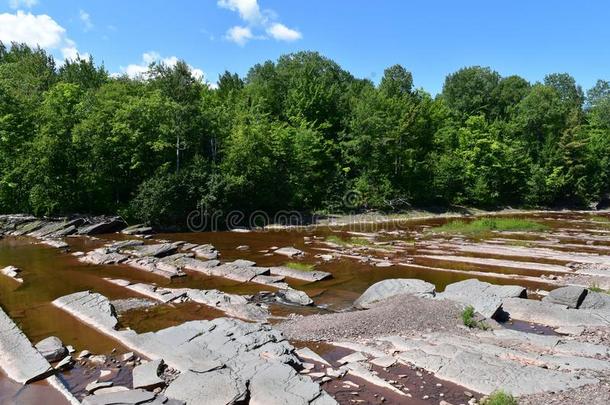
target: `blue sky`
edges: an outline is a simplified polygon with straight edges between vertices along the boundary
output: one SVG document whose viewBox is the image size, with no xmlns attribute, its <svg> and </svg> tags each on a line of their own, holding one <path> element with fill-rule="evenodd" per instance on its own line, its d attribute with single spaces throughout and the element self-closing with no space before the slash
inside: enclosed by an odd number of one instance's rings
<svg viewBox="0 0 610 405">
<path fill-rule="evenodd" d="M 184 59 L 199 73 L 212 83 L 224 69 L 244 75 L 253 64 L 299 50 L 316 50 L 336 61 L 356 76 L 378 80 L 386 67 L 398 62 L 413 72 L 415 85 L 433 93 L 440 91 L 446 75 L 464 66 L 477 65 L 490 66 L 504 75 L 518 74 L 531 81 L 542 80 L 545 74 L 553 72 L 569 72 L 587 90 L 600 78 L 610 80 L 610 1 L 520 0 L 488 1 L 352 0 L 129 0 L 0 0 L 0 41 L 16 39 L 41 44 L 61 60 L 75 53 L 92 54 L 97 62 L 103 62 L 110 72 L 138 74 L 148 61 L 160 59 L 170 63 L 178 58 Z"/>
</svg>

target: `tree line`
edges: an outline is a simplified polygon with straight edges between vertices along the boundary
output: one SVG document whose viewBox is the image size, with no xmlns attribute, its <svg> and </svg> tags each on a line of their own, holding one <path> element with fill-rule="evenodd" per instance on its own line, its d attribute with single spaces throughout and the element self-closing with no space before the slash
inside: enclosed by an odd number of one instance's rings
<svg viewBox="0 0 610 405">
<path fill-rule="evenodd" d="M 503 77 L 488 67 L 469 66 L 447 76 L 441 93 L 435 96 L 414 87 L 411 73 L 399 64 L 388 68 L 378 84 L 355 77 L 333 61 L 315 52 L 298 52 L 253 66 L 244 78 L 226 71 L 212 88 L 194 77 L 184 61 L 171 66 L 153 63 L 145 75 L 135 79 L 110 75 L 102 65 L 96 65 L 92 58 L 71 60 L 60 65 L 44 50 L 16 43 L 0 46 L 0 211 L 4 213 L 25 212 L 41 215 L 72 213 L 118 213 L 133 219 L 159 225 L 183 223 L 186 214 L 196 208 L 271 212 L 285 209 L 338 211 L 344 207 L 343 197 L 349 190 L 359 195 L 353 208 L 395 210 L 427 205 L 510 206 L 590 206 L 610 191 L 610 82 L 600 80 L 586 94 L 568 73 L 549 73 L 542 82 L 532 83 L 518 76 Z"/>
</svg>

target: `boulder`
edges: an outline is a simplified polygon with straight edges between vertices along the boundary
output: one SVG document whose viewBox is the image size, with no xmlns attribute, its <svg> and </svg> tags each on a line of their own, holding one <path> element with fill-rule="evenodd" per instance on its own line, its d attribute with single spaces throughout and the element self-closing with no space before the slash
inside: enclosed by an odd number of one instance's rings
<svg viewBox="0 0 610 405">
<path fill-rule="evenodd" d="M 591 291 L 588 292 L 578 307 L 581 309 L 606 310 L 610 310 L 610 294 Z"/>
<path fill-rule="evenodd" d="M 374 303 L 394 296 L 406 294 L 413 295 L 425 295 L 434 296 L 435 292 L 435 287 L 434 285 L 418 279 L 388 279 L 376 283 L 371 286 L 354 302 L 354 307 L 362 309 L 367 309 L 372 307 Z"/>
<path fill-rule="evenodd" d="M 291 289 L 283 289 L 276 292 L 276 296 L 282 301 L 287 303 L 305 306 L 313 305 L 313 300 L 304 292 L 299 290 Z"/>
<path fill-rule="evenodd" d="M 304 255 L 304 252 L 300 250 L 293 247 L 281 247 L 283 248 L 275 249 L 274 253 L 290 257 L 300 256 Z"/>
<path fill-rule="evenodd" d="M 35 345 L 35 347 L 48 361 L 53 362 L 61 360 L 68 354 L 67 350 L 60 339 L 54 336 L 50 336 L 42 340 Z"/>
<path fill-rule="evenodd" d="M 443 293 L 438 294 L 438 298 L 451 300 L 462 304 L 474 307 L 475 311 L 488 318 L 495 318 L 502 321 L 506 316 L 502 310 L 502 300 L 505 298 L 522 297 L 526 297 L 526 289 L 519 286 L 501 286 L 479 281 L 476 279 L 469 279 L 448 285 Z"/>
<path fill-rule="evenodd" d="M 585 288 L 577 286 L 568 286 L 555 289 L 549 292 L 549 294 L 542 299 L 543 301 L 566 306 L 574 309 L 579 307 L 586 296 L 588 290 Z"/>
<path fill-rule="evenodd" d="M 164 364 L 162 359 L 156 359 L 158 360 L 153 360 L 135 367 L 133 370 L 133 388 L 153 389 L 164 385 L 165 381 L 159 377 L 163 364 Z"/>
</svg>

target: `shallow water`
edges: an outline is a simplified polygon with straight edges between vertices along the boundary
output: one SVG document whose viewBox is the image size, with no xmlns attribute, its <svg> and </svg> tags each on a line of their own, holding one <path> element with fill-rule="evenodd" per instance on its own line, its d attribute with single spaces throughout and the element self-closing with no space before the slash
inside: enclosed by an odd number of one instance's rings
<svg viewBox="0 0 610 405">
<path fill-rule="evenodd" d="M 199 244 L 212 243 L 220 252 L 222 261 L 246 259 L 256 262 L 258 266 L 278 266 L 294 261 L 315 265 L 315 269 L 332 273 L 333 278 L 314 283 L 287 279 L 290 285 L 308 293 L 321 308 L 304 308 L 275 304 L 271 305 L 272 315 L 284 318 L 292 313 L 307 314 L 348 309 L 353 301 L 367 288 L 376 282 L 391 278 L 417 278 L 433 283 L 440 292 L 448 284 L 473 277 L 471 272 L 476 271 L 476 278 L 496 284 L 522 285 L 533 291 L 537 289 L 549 290 L 555 287 L 546 280 L 534 277 L 549 273 L 544 271 L 524 270 L 485 264 L 459 263 L 422 258 L 434 244 L 451 246 L 466 242 L 498 243 L 503 246 L 544 247 L 560 252 L 607 254 L 590 246 L 610 246 L 609 223 L 591 221 L 589 214 L 568 212 L 525 215 L 518 216 L 535 219 L 549 225 L 549 231 L 520 233 L 494 232 L 472 239 L 429 233 L 431 227 L 445 223 L 447 219 L 420 220 L 380 224 L 363 224 L 346 227 L 324 227 L 261 231 L 157 234 L 153 239 L 181 240 Z M 0 268 L 12 265 L 22 269 L 23 285 L 0 274 L 0 306 L 11 316 L 33 343 L 51 335 L 59 336 L 65 344 L 74 346 L 77 351 L 86 349 L 96 353 L 108 353 L 113 349 L 125 351 L 117 342 L 87 326 L 50 303 L 58 297 L 79 291 L 92 290 L 115 300 L 140 296 L 136 293 L 103 280 L 107 277 L 181 288 L 218 289 L 229 293 L 252 294 L 273 289 L 269 286 L 237 282 L 187 271 L 187 277 L 170 280 L 123 265 L 91 265 L 81 263 L 68 252 L 40 244 L 34 239 L 26 237 L 6 237 L 0 240 Z M 142 332 L 156 330 L 194 319 L 210 319 L 224 315 L 219 311 L 199 304 L 185 303 L 130 311 L 121 315 L 120 325 Z M 353 237 L 371 239 L 371 243 L 358 249 L 362 257 L 393 262 L 392 267 L 379 267 L 351 258 L 340 258 L 327 262 L 316 256 L 334 249 L 322 240 L 330 234 L 348 240 Z M 563 265 L 567 261 L 549 257 L 509 256 L 490 253 L 460 253 L 450 248 L 442 248 L 439 253 L 472 257 Z M 118 233 L 93 237 L 65 237 L 72 251 L 90 251 L 110 241 L 129 238 Z M 293 246 L 307 253 L 302 259 L 292 259 L 268 252 L 271 247 Z M 4 403 L 3 392 L 12 392 L 11 383 L 0 376 L 0 403 Z M 19 395 L 28 395 L 31 390 L 46 392 L 47 386 L 38 384 Z M 528 280 L 504 278 L 500 275 L 529 276 Z M 247 251 L 236 248 L 248 245 Z"/>
</svg>

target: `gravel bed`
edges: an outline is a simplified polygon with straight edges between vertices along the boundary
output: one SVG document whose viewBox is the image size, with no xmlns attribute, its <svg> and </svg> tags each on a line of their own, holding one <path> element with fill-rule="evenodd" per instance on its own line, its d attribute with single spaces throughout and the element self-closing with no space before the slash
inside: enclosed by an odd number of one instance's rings
<svg viewBox="0 0 610 405">
<path fill-rule="evenodd" d="M 461 325 L 461 315 L 462 309 L 456 305 L 444 300 L 436 300 L 408 295 L 404 295 L 385 300 L 369 310 L 320 315 L 302 316 L 296 316 L 292 319 L 275 325 L 288 339 L 311 341 L 335 341 L 341 339 L 360 339 L 375 338 L 386 335 L 418 336 L 424 333 L 447 331 L 453 331 L 457 333 L 467 333 Z"/>
</svg>

